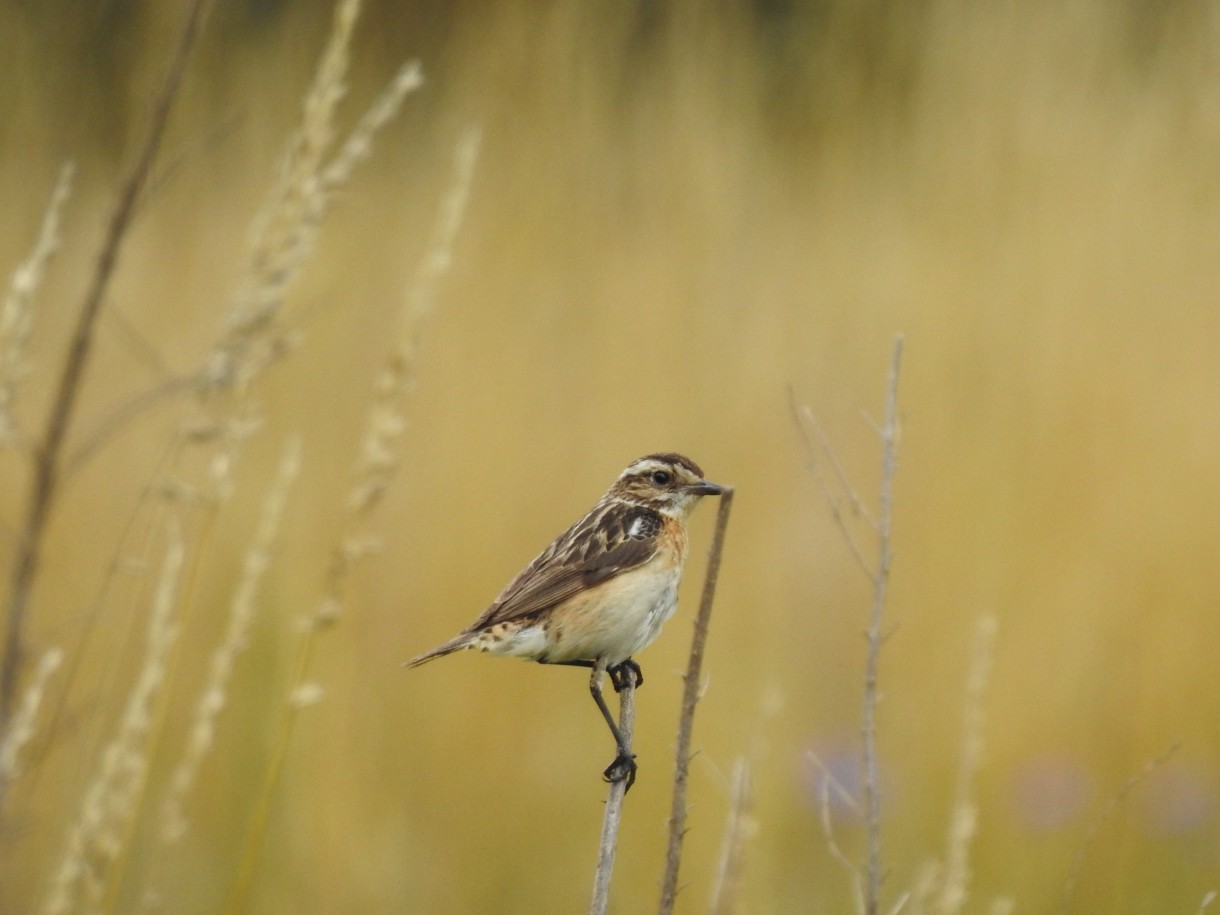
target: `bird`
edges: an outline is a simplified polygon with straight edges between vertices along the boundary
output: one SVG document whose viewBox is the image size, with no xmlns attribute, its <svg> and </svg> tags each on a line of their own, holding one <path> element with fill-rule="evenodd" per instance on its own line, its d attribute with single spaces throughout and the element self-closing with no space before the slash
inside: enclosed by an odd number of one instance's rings
<svg viewBox="0 0 1220 915">
<path fill-rule="evenodd" d="M 616 691 L 643 684 L 642 671 L 632 656 L 655 640 L 664 624 L 676 611 L 678 590 L 688 550 L 687 521 L 701 497 L 722 495 L 728 487 L 708 481 L 695 461 L 678 453 L 649 454 L 630 463 L 591 510 L 565 531 L 521 571 L 475 621 L 450 640 L 405 662 L 410 669 L 466 648 L 548 664 L 593 668 L 588 688 L 614 738 L 618 754 L 602 775 L 609 782 L 626 781 L 626 791 L 635 781 L 637 764 L 601 693 L 602 674 L 607 672 Z"/>
</svg>

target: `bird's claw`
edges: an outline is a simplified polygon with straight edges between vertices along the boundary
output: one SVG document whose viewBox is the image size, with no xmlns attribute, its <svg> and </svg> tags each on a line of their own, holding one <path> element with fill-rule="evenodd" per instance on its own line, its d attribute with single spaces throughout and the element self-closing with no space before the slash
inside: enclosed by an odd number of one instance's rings
<svg viewBox="0 0 1220 915">
<path fill-rule="evenodd" d="M 642 686 L 644 680 L 640 666 L 633 659 L 629 658 L 607 669 L 611 683 L 616 693 L 621 693 L 630 681 L 636 687 Z"/>
<path fill-rule="evenodd" d="M 635 754 L 621 752 L 615 759 L 604 771 L 603 776 L 606 781 L 613 784 L 625 781 L 624 795 L 634 784 L 638 767 L 635 761 Z"/>
</svg>

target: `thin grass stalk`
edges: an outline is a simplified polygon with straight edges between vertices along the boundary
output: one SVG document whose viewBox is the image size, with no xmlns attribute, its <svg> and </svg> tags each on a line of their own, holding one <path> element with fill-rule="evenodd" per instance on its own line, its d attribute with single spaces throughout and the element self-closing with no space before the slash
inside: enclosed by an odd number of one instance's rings
<svg viewBox="0 0 1220 915">
<path fill-rule="evenodd" d="M 209 0 L 193 0 L 165 81 L 153 111 L 148 136 L 115 204 L 95 268 L 72 334 L 68 354 L 53 397 L 45 429 L 35 453 L 33 479 L 27 509 L 18 542 L 11 580 L 7 631 L 0 664 L 0 734 L 6 733 L 15 699 L 19 669 L 24 653 L 25 631 L 30 602 L 39 567 L 47 523 L 56 498 L 64 457 L 64 447 L 92 350 L 95 327 L 143 188 L 147 183 L 172 110 L 177 99 L 190 54 L 195 45 Z"/>
<path fill-rule="evenodd" d="M 253 226 L 248 261 L 219 341 L 213 349 L 201 377 L 205 391 L 236 389 L 239 397 L 266 368 L 289 348 L 293 337 L 280 319 L 288 292 L 316 245 L 319 232 L 338 186 L 349 178 L 355 165 L 370 155 L 372 136 L 396 115 L 405 97 L 424 83 L 418 63 L 405 64 L 333 156 L 335 136 L 334 116 L 345 94 L 352 36 L 361 11 L 361 0 L 341 0 L 336 4 L 331 31 L 304 103 L 301 127 L 292 137 L 282 161 L 280 177 Z"/>
<path fill-rule="evenodd" d="M 207 679 L 198 699 L 191 729 L 183 753 L 171 777 L 169 789 L 162 807 L 161 839 L 167 843 L 178 841 L 190 825 L 185 812 L 185 804 L 196 783 L 200 769 L 214 742 L 217 721 L 226 704 L 229 686 L 239 654 L 245 649 L 257 609 L 258 594 L 278 535 L 290 488 L 300 468 L 300 440 L 294 436 L 286 445 L 274 480 L 264 502 L 256 531 L 243 563 L 243 573 L 232 600 L 225 633 L 213 653 Z"/>
<path fill-rule="evenodd" d="M 875 580 L 875 571 L 859 545 L 847 518 L 848 510 L 855 518 L 862 518 L 875 528 L 876 523 L 864 507 L 862 501 L 847 477 L 833 450 L 823 429 L 808 406 L 798 407 L 793 389 L 788 387 L 789 404 L 795 426 L 805 446 L 808 466 L 831 512 L 833 519 L 854 559 L 872 584 Z M 822 468 L 823 455 L 834 476 L 833 482 Z M 812 437 L 806 427 L 813 432 Z"/>
<path fill-rule="evenodd" d="M 752 777 L 749 762 L 741 757 L 734 766 L 730 795 L 729 816 L 719 864 L 709 907 L 710 915 L 730 915 L 737 910 L 737 900 L 742 879 L 746 842 L 754 830 Z"/>
<path fill-rule="evenodd" d="M 700 697 L 702 664 L 727 526 L 735 490 L 730 485 L 721 495 L 715 530 L 699 609 L 696 617 L 687 670 L 684 676 L 684 688 L 678 728 L 675 768 L 665 867 L 658 910 L 663 915 L 672 913 L 678 891 L 678 880 L 687 813 L 686 792 L 691 754 L 691 744 L 695 711 Z"/>
<path fill-rule="evenodd" d="M 224 435 L 224 426 L 250 426 L 256 413 L 244 399 L 260 374 L 291 349 L 297 335 L 281 319 L 290 288 L 316 246 L 322 223 L 337 189 L 350 178 L 356 166 L 371 155 L 374 135 L 396 116 L 406 96 L 423 85 L 422 67 L 416 62 L 405 63 L 328 162 L 326 158 L 334 142 L 334 115 L 344 95 L 350 44 L 361 0 L 344 0 L 336 7 L 332 31 L 304 103 L 301 127 L 291 136 L 280 164 L 280 174 L 250 230 L 247 260 L 219 335 L 198 370 L 170 379 L 118 406 L 82 438 L 65 463 L 73 470 L 92 457 L 113 434 L 169 397 L 188 390 L 204 395 L 236 390 L 236 402 L 217 409 L 210 418 L 201 415 L 185 433 L 190 440 L 213 440 Z"/>
<path fill-rule="evenodd" d="M 1146 762 L 1139 770 L 1125 780 L 1111 797 L 1102 805 L 1086 835 L 1062 891 L 1060 915 L 1066 915 L 1073 910 L 1073 898 L 1084 872 L 1090 853 L 1105 827 L 1123 804 L 1127 801 L 1132 792 L 1172 759 L 1180 748 L 1181 744 L 1175 743 L 1159 756 Z"/>
<path fill-rule="evenodd" d="M 306 100 L 302 125 L 286 152 L 281 179 L 256 227 L 248 273 L 228 319 L 226 334 L 213 352 L 206 375 L 208 384 L 216 388 L 234 386 L 240 395 L 283 346 L 283 333 L 275 328 L 287 289 L 313 247 L 319 226 L 337 186 L 348 179 L 354 166 L 369 155 L 373 135 L 396 115 L 404 98 L 423 84 L 422 72 L 416 62 L 404 65 L 328 164 L 326 159 L 334 137 L 333 114 L 344 93 L 350 43 L 361 6 L 360 0 L 342 0 L 336 5 L 332 29 Z M 343 586 L 353 561 L 369 551 L 368 544 L 349 534 L 335 550 L 320 606 L 307 621 L 291 667 L 289 692 L 244 842 L 225 910 L 235 912 L 244 910 L 298 712 L 321 697 L 320 687 L 305 682 L 317 631 L 338 619 Z M 369 423 L 375 425 L 383 408 L 406 388 L 407 362 L 400 358 L 391 358 L 391 367 L 402 373 L 396 384 L 382 385 Z M 378 500 L 352 498 L 354 515 Z M 442 234 L 446 245 L 452 242 L 452 234 Z M 386 427 L 398 428 L 401 422 L 389 422 Z M 406 336 L 413 339 L 413 326 Z"/>
<path fill-rule="evenodd" d="M 904 338 L 899 334 L 894 344 L 887 388 L 885 421 L 879 430 L 883 448 L 879 514 L 877 520 L 878 559 L 874 581 L 873 599 L 866 636 L 867 644 L 863 720 L 865 814 L 867 826 L 867 862 L 865 870 L 865 915 L 878 915 L 882 878 L 881 849 L 881 799 L 878 772 L 876 713 L 880 697 L 878 682 L 880 656 L 884 639 L 883 620 L 893 553 L 891 540 L 893 505 L 893 486 L 897 465 L 898 416 L 898 387 Z"/>
<path fill-rule="evenodd" d="M 985 697 L 992 662 L 997 623 L 996 618 L 989 614 L 983 616 L 978 622 L 966 686 L 961 747 L 954 801 L 948 834 L 944 872 L 940 895 L 934 911 L 939 915 L 961 915 L 968 894 L 971 875 L 970 852 L 977 829 L 978 812 L 974 794 L 974 780 L 981 766 L 985 743 Z"/>
<path fill-rule="evenodd" d="M 624 801 L 628 783 L 625 779 L 610 783 L 599 844 L 598 861 L 595 876 L 592 900 L 589 910 L 590 915 L 603 915 L 607 911 L 610 887 L 615 861 Z M 628 675 L 619 694 L 620 701 L 619 728 L 625 743 L 625 749 L 630 752 L 633 738 L 635 678 Z M 599 688 L 605 660 L 599 662 L 598 684 Z"/>
<path fill-rule="evenodd" d="M 875 517 L 865 510 L 863 502 L 845 474 L 819 423 L 808 408 L 798 408 L 793 392 L 789 388 L 789 402 L 793 418 L 805 446 L 811 471 L 831 510 L 832 517 L 852 555 L 872 586 L 872 600 L 865 634 L 866 642 L 865 682 L 862 718 L 863 812 L 866 828 L 866 849 L 863 870 L 847 860 L 832 836 L 828 807 L 828 794 L 824 794 L 823 826 L 832 856 L 845 865 L 853 880 L 857 909 L 862 915 L 878 915 L 882 877 L 881 854 L 881 806 L 876 739 L 876 713 L 880 698 L 878 682 L 881 649 L 885 640 L 883 620 L 893 554 L 891 544 L 894 479 L 897 467 L 898 411 L 898 385 L 904 340 L 899 334 L 893 346 L 887 385 L 885 419 L 881 426 L 874 426 L 882 442 L 882 464 L 879 511 Z M 877 540 L 877 565 L 870 564 L 847 522 L 844 500 L 852 515 L 865 519 Z M 830 466 L 834 482 L 821 468 L 822 454 Z M 905 895 L 897 904 L 900 909 L 910 897 Z M 815 756 L 813 761 L 826 772 Z"/>
<path fill-rule="evenodd" d="M 33 249 L 13 274 L 8 293 L 0 307 L 0 449 L 11 446 L 19 437 L 17 423 L 12 412 L 19 384 L 28 371 L 24 361 L 24 351 L 32 329 L 34 316 L 33 301 L 44 275 L 60 246 L 60 224 L 63 207 L 70 195 L 75 168 L 71 162 L 62 167 L 43 218 Z"/>
<path fill-rule="evenodd" d="M 322 699 L 323 687 L 306 681 L 319 631 L 336 623 L 342 613 L 347 584 L 355 563 L 378 547 L 374 537 L 360 534 L 361 523 L 374 511 L 397 474 L 399 459 L 395 448 L 405 426 L 401 403 L 412 381 L 420 325 L 432 309 L 436 287 L 451 261 L 452 247 L 463 220 L 482 137 L 476 129 L 465 133 L 456 150 L 454 179 L 445 197 L 429 244 L 404 299 L 400 336 L 375 383 L 354 484 L 348 499 L 349 516 L 344 533 L 333 550 L 318 608 L 305 621 L 290 670 L 290 692 L 282 712 L 227 909 L 234 912 L 244 909 L 256 859 L 300 711 Z M 370 121 L 370 130 L 384 122 L 384 112 Z"/>
<path fill-rule="evenodd" d="M 8 784 L 21 773 L 20 755 L 23 748 L 33 736 L 38 715 L 51 676 L 58 670 L 63 660 L 63 651 L 58 648 L 52 648 L 43 654 L 37 669 L 23 695 L 19 706 L 12 720 L 10 728 L 0 745 L 0 780 Z"/>
<path fill-rule="evenodd" d="M 48 740 L 53 741 L 68 716 L 69 701 L 86 655 L 85 648 L 121 576 L 132 576 L 142 583 L 139 593 L 126 594 L 124 601 L 127 606 L 142 607 L 151 601 L 151 591 L 145 571 L 155 565 L 155 553 L 159 546 L 158 537 L 187 497 L 182 492 L 146 486 L 125 521 L 117 527 L 117 544 L 99 590 L 84 611 L 79 624 L 76 649 L 66 652 L 62 675 L 56 677 L 57 688 L 49 699 L 50 710 L 45 728 Z M 102 743 L 107 722 L 103 716 L 93 716 L 76 734 L 82 757 L 89 758 Z M 111 665 L 93 687 L 96 696 L 113 696 L 117 681 L 126 673 L 119 665 Z M 182 585 L 183 607 L 188 607 L 199 565 L 199 550 L 188 556 Z M 137 519 L 154 500 L 161 506 L 161 511 L 151 519 L 142 534 L 136 535 Z M 29 783 L 28 794 L 37 797 L 44 768 L 32 769 L 25 777 Z M 172 678 L 180 643 L 176 641 L 167 664 Z M 175 446 L 172 442 L 159 459 L 156 467 L 165 467 Z M 136 536 L 140 538 L 140 545 L 131 556 L 126 553 L 126 545 Z M 184 627 L 190 611 L 184 608 L 182 615 Z M 123 640 L 125 644 L 134 638 L 134 629 Z M 133 615 L 132 625 L 139 621 Z"/>
<path fill-rule="evenodd" d="M 859 803 L 839 781 L 816 753 L 810 752 L 807 757 L 821 775 L 818 788 L 819 802 L 819 819 L 827 848 L 833 860 L 842 867 L 851 878 L 851 887 L 853 895 L 853 912 L 864 913 L 864 880 L 857 862 L 851 859 L 843 850 L 836 839 L 833 826 L 831 807 L 831 798 L 832 792 L 840 801 L 854 812 L 859 813 Z"/>
<path fill-rule="evenodd" d="M 65 850 L 43 909 L 44 915 L 98 910 L 115 885 L 115 866 L 130 844 L 128 832 L 148 770 L 147 741 L 154 718 L 154 704 L 165 685 L 169 652 L 178 635 L 177 608 L 185 550 L 177 521 L 173 517 L 167 528 L 166 551 L 148 622 L 147 645 L 143 661 L 127 699 L 115 735 L 103 750 L 98 770 L 85 792 L 80 811 L 68 835 Z"/>
</svg>

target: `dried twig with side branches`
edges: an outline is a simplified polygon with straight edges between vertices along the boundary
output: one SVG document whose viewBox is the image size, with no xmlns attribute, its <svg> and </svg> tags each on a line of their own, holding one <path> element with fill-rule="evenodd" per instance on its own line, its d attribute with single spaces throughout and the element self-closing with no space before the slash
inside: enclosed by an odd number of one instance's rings
<svg viewBox="0 0 1220 915">
<path fill-rule="evenodd" d="M 881 851 L 881 799 L 879 787 L 876 736 L 876 715 L 880 697 L 878 682 L 881 649 L 885 641 L 884 612 L 893 555 L 892 536 L 893 485 L 897 467 L 897 446 L 899 434 L 898 403 L 898 385 L 904 341 L 900 334 L 894 341 L 887 384 L 885 417 L 881 425 L 875 427 L 882 444 L 882 466 L 878 512 L 875 517 L 870 516 L 836 459 L 819 424 L 807 408 L 798 409 L 790 392 L 790 401 L 796 423 L 802 435 L 815 477 L 831 509 L 833 517 L 856 561 L 871 583 L 873 592 L 866 637 L 865 687 L 862 719 L 864 812 L 867 835 L 866 863 L 862 871 L 857 872 L 858 894 L 864 915 L 877 915 L 880 905 L 882 874 Z M 877 547 L 875 564 L 869 562 L 848 524 L 842 504 L 845 498 L 853 514 L 864 517 L 875 534 Z M 821 454 L 829 464 L 835 479 L 833 486 L 821 470 L 819 460 Z M 812 439 L 805 426 L 812 430 Z"/>
</svg>

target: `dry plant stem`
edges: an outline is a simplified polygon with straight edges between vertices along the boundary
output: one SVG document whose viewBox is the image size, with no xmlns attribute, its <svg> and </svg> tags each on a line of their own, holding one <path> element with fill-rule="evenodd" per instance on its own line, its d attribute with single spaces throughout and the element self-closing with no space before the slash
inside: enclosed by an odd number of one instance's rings
<svg viewBox="0 0 1220 915">
<path fill-rule="evenodd" d="M 876 430 L 882 442 L 882 465 L 879 512 L 875 518 L 869 515 L 836 459 L 819 424 L 808 408 L 798 409 L 794 395 L 789 390 L 790 408 L 806 448 L 812 470 L 840 531 L 855 560 L 869 580 L 873 591 L 866 636 L 865 688 L 862 719 L 864 816 L 866 827 L 866 859 L 863 873 L 846 859 L 834 841 L 830 826 L 827 794 L 824 799 L 823 824 L 832 853 L 853 875 L 859 911 L 868 915 L 877 915 L 880 906 L 881 872 L 881 811 L 876 740 L 876 713 L 880 698 L 878 679 L 880 656 L 885 637 L 883 622 L 892 557 L 891 536 L 894 479 L 897 467 L 898 413 L 898 386 L 904 340 L 900 334 L 895 338 L 888 377 L 885 420 Z M 819 451 L 824 454 L 832 469 L 838 490 L 844 493 L 853 514 L 864 519 L 871 527 L 877 539 L 877 559 L 875 567 L 867 560 L 846 520 L 841 497 L 821 469 Z M 813 431 L 816 441 L 806 432 L 806 426 Z M 900 909 L 905 903 L 905 896 L 896 906 Z"/>
<path fill-rule="evenodd" d="M 1066 915 L 1071 909 L 1071 904 L 1090 852 L 1096 840 L 1117 810 L 1126 800 L 1133 790 L 1169 761 L 1180 748 L 1180 744 L 1173 744 L 1160 756 L 1148 761 L 1135 773 L 1129 777 L 1103 805 L 1085 838 L 1072 870 L 1065 884 L 1060 911 L 1061 915 Z"/>
<path fill-rule="evenodd" d="M 677 896 L 682 844 L 686 827 L 686 790 L 691 754 L 690 748 L 695 710 L 700 697 L 702 660 L 707 637 L 726 530 L 734 493 L 733 487 L 727 487 L 721 496 L 714 535 L 699 609 L 696 618 L 687 672 L 684 677 L 684 690 L 678 730 L 673 795 L 668 826 L 668 839 L 665 868 L 658 911 L 663 915 L 672 912 Z"/>
<path fill-rule="evenodd" d="M 228 700 L 229 688 L 238 656 L 246 647 L 258 608 L 258 595 L 278 535 L 290 488 L 299 470 L 301 448 L 299 438 L 293 437 L 285 446 L 278 471 L 264 502 L 260 518 L 253 540 L 246 553 L 243 574 L 232 599 L 225 634 L 212 655 L 208 678 L 199 696 L 186 746 L 172 776 L 167 796 L 162 806 L 161 839 L 167 843 L 178 841 L 190 827 L 185 808 L 189 796 L 198 780 L 201 768 L 214 743 L 218 719 Z"/>
<path fill-rule="evenodd" d="M 171 519 L 162 567 L 148 620 L 146 653 L 125 703 L 115 733 L 102 752 L 100 764 L 85 793 L 76 820 L 70 830 L 63 856 L 43 909 L 44 915 L 81 911 L 101 911 L 106 900 L 116 894 L 124 856 L 130 848 L 130 832 L 149 767 L 147 744 L 155 717 L 154 706 L 165 687 L 170 651 L 177 638 L 179 623 L 177 616 L 185 547 L 176 519 Z"/>
<path fill-rule="evenodd" d="M 592 901 L 589 909 L 590 915 L 603 915 L 607 910 L 610 886 L 614 865 L 623 806 L 628 780 L 611 781 L 607 799 L 599 848 L 598 864 L 596 869 Z M 624 678 L 624 686 L 619 693 L 620 703 L 619 727 L 627 752 L 631 749 L 634 721 L 634 701 L 635 679 L 629 675 Z M 599 687 L 605 668 L 605 660 L 598 660 L 595 674 Z"/>
<path fill-rule="evenodd" d="M 184 74 L 189 54 L 195 44 L 208 0 L 193 0 L 175 54 L 153 113 L 148 137 L 124 185 L 113 210 L 98 261 L 73 332 L 67 357 L 48 415 L 46 429 L 35 451 L 33 480 L 25 519 L 19 538 L 10 587 L 8 625 L 0 667 L 0 735 L 7 729 L 15 697 L 19 668 L 24 649 L 24 635 L 31 596 L 38 569 L 47 522 L 56 497 L 64 447 L 92 347 L 94 329 L 124 241 L 143 188 L 147 182 Z"/>
<path fill-rule="evenodd" d="M 7 782 L 17 777 L 21 773 L 20 752 L 33 735 L 39 711 L 51 676 L 61 665 L 63 658 L 63 650 L 54 647 L 44 654 L 34 675 L 22 698 L 20 705 L 12 720 L 12 726 L 0 745 L 0 778 Z"/>
<path fill-rule="evenodd" d="M 320 697 L 319 689 L 306 681 L 319 632 L 337 622 L 342 613 L 348 579 L 358 561 L 378 547 L 376 539 L 362 530 L 397 474 L 399 459 L 397 442 L 407 424 L 400 405 L 412 379 L 420 325 L 430 311 L 437 286 L 450 260 L 452 247 L 463 219 L 479 151 L 480 134 L 473 129 L 465 134 L 456 151 L 454 177 L 442 205 L 433 236 L 404 300 L 400 334 L 376 382 L 356 469 L 357 478 L 348 500 L 349 514 L 343 534 L 333 549 L 319 606 L 305 621 L 291 667 L 289 699 L 280 717 L 259 796 L 228 905 L 229 911 L 242 911 L 253 877 L 257 854 L 287 757 L 296 722 L 301 710 Z"/>
<path fill-rule="evenodd" d="M 255 223 L 247 266 L 225 324 L 224 333 L 211 352 L 204 373 L 204 388 L 236 391 L 239 399 L 259 375 L 293 345 L 294 335 L 282 318 L 289 290 L 316 244 L 321 226 L 332 203 L 337 185 L 346 180 L 356 164 L 370 155 L 372 136 L 396 114 L 404 98 L 423 84 L 418 64 L 406 63 L 328 163 L 335 137 L 334 115 L 345 93 L 352 35 L 361 11 L 361 0 L 337 0 L 330 34 L 305 100 L 301 127 L 292 139 L 284 157 L 281 177 Z"/>
<path fill-rule="evenodd" d="M 752 814 L 753 802 L 750 767 L 748 762 L 743 758 L 738 760 L 734 769 L 731 794 L 730 814 L 720 862 L 709 908 L 711 915 L 728 915 L 737 910 L 737 899 L 744 862 L 746 841 L 752 831 Z"/>
<path fill-rule="evenodd" d="M 44 275 L 60 245 L 59 229 L 64 205 L 70 194 L 75 167 L 69 163 L 62 167 L 49 203 L 45 211 L 33 249 L 15 271 L 6 296 L 0 304 L 0 450 L 13 445 L 19 439 L 19 431 L 12 411 L 20 381 L 27 373 L 23 355 L 32 329 L 34 313 L 33 300 Z"/>
<path fill-rule="evenodd" d="M 822 775 L 819 787 L 819 806 L 820 824 L 831 856 L 852 877 L 851 884 L 854 894 L 854 911 L 863 913 L 864 907 L 863 889 L 864 881 L 856 862 L 849 858 L 839 845 L 835 837 L 831 813 L 831 790 L 843 803 L 858 813 L 858 805 L 856 800 L 834 776 L 816 753 L 809 752 L 809 759 Z"/>
<path fill-rule="evenodd" d="M 873 582 L 873 602 L 866 636 L 867 644 L 863 722 L 865 807 L 867 826 L 867 856 L 865 896 L 865 915 L 876 915 L 879 908 L 881 880 L 881 801 L 878 780 L 878 757 L 876 743 L 876 711 L 879 700 L 878 673 L 881 649 L 884 640 L 883 621 L 892 556 L 891 533 L 894 476 L 896 471 L 898 426 L 897 397 L 903 342 L 902 336 L 898 336 L 894 344 L 887 388 L 885 421 L 879 432 L 882 440 L 883 456 L 879 514 L 877 520 L 878 560 Z"/>
<path fill-rule="evenodd" d="M 822 469 L 819 450 L 833 471 L 837 490 L 843 493 L 854 516 L 861 517 L 875 528 L 876 522 L 867 511 L 839 463 L 822 427 L 808 407 L 797 407 L 794 390 L 789 386 L 789 403 L 795 425 L 802 438 L 807 454 L 810 468 L 844 540 L 857 563 L 871 581 L 875 574 L 857 541 L 848 523 L 840 497 Z M 806 432 L 806 425 L 812 431 L 816 441 Z"/>
<path fill-rule="evenodd" d="M 978 622 L 965 693 L 962 740 L 955 796 L 947 841 L 944 875 L 936 910 L 937 915 L 960 915 L 968 895 L 971 876 L 970 851 L 977 828 L 977 805 L 974 798 L 974 781 L 982 762 L 984 747 L 985 697 L 992 661 L 997 622 L 993 615 L 984 615 Z"/>
</svg>

